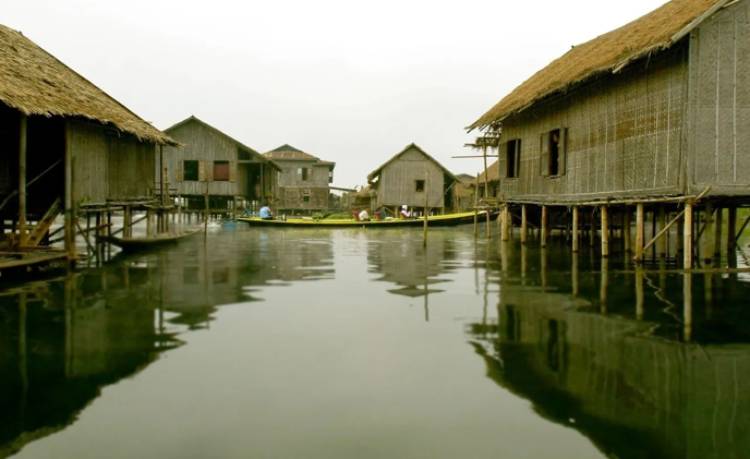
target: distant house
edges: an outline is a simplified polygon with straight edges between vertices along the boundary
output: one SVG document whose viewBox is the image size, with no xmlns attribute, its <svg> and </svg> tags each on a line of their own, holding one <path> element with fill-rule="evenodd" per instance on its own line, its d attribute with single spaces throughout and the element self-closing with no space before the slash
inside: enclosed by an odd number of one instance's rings
<svg viewBox="0 0 750 459">
<path fill-rule="evenodd" d="M 450 189 L 457 178 L 436 160 L 413 142 L 395 155 L 385 163 L 368 175 L 368 181 L 376 193 L 376 208 L 386 207 L 395 212 L 398 206 L 406 205 L 411 208 L 424 209 L 426 203 L 430 209 L 444 212 L 446 208 L 453 208 L 453 197 Z"/>
<path fill-rule="evenodd" d="M 463 211 L 473 209 L 474 205 L 474 198 L 476 177 L 469 174 L 456 174 L 456 181 L 453 187 L 453 208 L 457 211 Z"/>
<path fill-rule="evenodd" d="M 165 130 L 172 138 L 183 144 L 182 148 L 165 147 L 164 161 L 167 172 L 168 186 L 181 196 L 187 197 L 193 208 L 204 208 L 204 195 L 209 194 L 211 210 L 230 210 L 238 200 L 251 207 L 256 208 L 266 202 L 275 205 L 279 166 L 253 149 L 194 116 L 193 115 Z M 157 165 L 157 178 L 161 176 Z"/>
<path fill-rule="evenodd" d="M 500 183 L 499 174 L 499 165 L 497 160 L 487 167 L 487 171 L 482 171 L 479 175 L 478 179 L 471 185 L 475 186 L 478 182 L 478 196 L 480 200 L 487 198 L 491 200 L 498 198 L 498 191 Z M 485 193 L 485 181 L 487 186 L 487 190 Z"/>
<path fill-rule="evenodd" d="M 153 189 L 157 146 L 176 144 L 171 138 L 142 119 L 83 77 L 42 49 L 19 32 L 0 25 L 0 158 L 0 238 L 3 237 L 5 221 L 15 221 L 14 229 L 23 228 L 15 234 L 18 245 L 37 245 L 58 214 L 65 214 L 65 244 L 70 258 L 75 255 L 76 218 L 83 205 L 147 199 Z M 31 221 L 37 222 L 33 228 L 27 223 Z"/>
<path fill-rule="evenodd" d="M 330 205 L 329 199 L 330 185 L 333 181 L 334 162 L 324 161 L 319 158 L 287 144 L 265 153 L 263 156 L 277 164 L 281 170 L 278 183 L 279 187 L 279 196 L 277 207 L 279 212 L 310 212 L 326 210 Z"/>
</svg>

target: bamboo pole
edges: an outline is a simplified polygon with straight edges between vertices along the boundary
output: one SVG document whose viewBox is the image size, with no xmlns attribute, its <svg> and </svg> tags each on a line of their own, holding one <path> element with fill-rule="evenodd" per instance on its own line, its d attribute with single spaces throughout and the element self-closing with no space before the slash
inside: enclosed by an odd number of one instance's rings
<svg viewBox="0 0 750 459">
<path fill-rule="evenodd" d="M 477 174 L 475 183 L 474 202 L 474 234 L 475 240 L 478 236 L 478 205 L 479 183 L 479 174 Z"/>
<path fill-rule="evenodd" d="M 27 193 L 26 189 L 27 171 L 27 116 L 22 113 L 19 119 L 19 136 L 18 159 L 18 246 L 24 246 L 27 238 L 27 227 Z"/>
<path fill-rule="evenodd" d="M 686 202 L 684 212 L 683 246 L 683 268 L 687 270 L 691 270 L 693 263 L 693 204 L 690 202 Z"/>
<path fill-rule="evenodd" d="M 541 247 L 544 248 L 547 246 L 547 237 L 548 229 L 547 225 L 548 215 L 547 206 L 543 205 L 541 209 L 541 226 L 540 233 Z"/>
<path fill-rule="evenodd" d="M 635 255 L 634 259 L 638 262 L 642 262 L 644 253 L 644 238 L 645 234 L 644 221 L 644 203 L 637 203 L 636 208 L 636 234 L 635 251 Z"/>
<path fill-rule="evenodd" d="M 606 205 L 600 206 L 601 218 L 601 255 L 605 258 L 609 256 L 609 224 L 608 209 Z"/>
<path fill-rule="evenodd" d="M 521 231 L 520 238 L 521 244 L 526 244 L 527 240 L 528 232 L 527 213 L 527 209 L 526 205 L 521 205 Z"/>
</svg>

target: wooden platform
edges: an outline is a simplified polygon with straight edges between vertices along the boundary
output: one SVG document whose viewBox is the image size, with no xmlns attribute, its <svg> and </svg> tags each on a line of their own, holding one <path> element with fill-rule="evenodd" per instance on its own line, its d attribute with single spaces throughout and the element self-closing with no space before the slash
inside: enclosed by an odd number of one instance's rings
<svg viewBox="0 0 750 459">
<path fill-rule="evenodd" d="M 68 257 L 64 251 L 48 249 L 39 249 L 37 250 L 7 251 L 0 251 L 0 273 L 8 270 L 12 270 L 29 267 L 37 267 L 50 264 L 57 261 L 65 260 Z"/>
</svg>

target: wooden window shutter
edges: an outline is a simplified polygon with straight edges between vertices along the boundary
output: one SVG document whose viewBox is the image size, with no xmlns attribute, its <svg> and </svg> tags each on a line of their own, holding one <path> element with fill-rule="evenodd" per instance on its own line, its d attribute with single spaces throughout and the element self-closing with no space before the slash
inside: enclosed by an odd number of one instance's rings
<svg viewBox="0 0 750 459">
<path fill-rule="evenodd" d="M 549 176 L 549 132 L 545 132 L 540 135 L 540 169 L 541 175 L 546 177 Z"/>
<path fill-rule="evenodd" d="M 237 178 L 237 169 L 238 165 L 236 161 L 230 161 L 229 166 L 229 181 L 232 182 L 236 182 Z"/>
<path fill-rule="evenodd" d="M 498 166 L 500 174 L 499 173 L 498 177 L 503 177 L 507 178 L 512 176 L 509 173 L 509 165 L 507 156 L 508 142 L 503 142 L 498 145 Z M 505 172 L 503 175 L 503 167 Z"/>
<path fill-rule="evenodd" d="M 209 181 L 213 181 L 213 161 L 203 161 L 201 162 L 205 163 L 204 169 L 205 173 L 205 180 L 211 182 Z"/>
<path fill-rule="evenodd" d="M 206 171 L 206 161 L 200 160 L 198 163 L 198 180 L 202 182 L 207 180 Z"/>
<path fill-rule="evenodd" d="M 515 143 L 515 153 L 514 151 L 515 157 L 515 177 L 520 177 L 520 168 L 521 162 L 520 164 L 521 156 L 521 147 L 522 143 L 521 139 L 517 139 Z"/>
<path fill-rule="evenodd" d="M 183 160 L 179 160 L 176 165 L 175 176 L 175 181 L 176 183 L 180 183 L 184 181 L 184 171 L 183 169 L 184 165 Z"/>
<path fill-rule="evenodd" d="M 567 149 L 568 141 L 568 128 L 560 128 L 559 151 L 559 175 L 565 175 L 566 171 L 568 148 Z"/>
</svg>

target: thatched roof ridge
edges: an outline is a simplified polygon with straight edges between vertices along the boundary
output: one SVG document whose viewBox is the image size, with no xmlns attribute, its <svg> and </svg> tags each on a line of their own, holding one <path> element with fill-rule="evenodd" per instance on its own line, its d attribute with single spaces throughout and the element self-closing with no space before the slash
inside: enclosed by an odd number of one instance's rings
<svg viewBox="0 0 750 459">
<path fill-rule="evenodd" d="M 681 40 L 703 21 L 731 0 L 672 0 L 653 11 L 621 27 L 575 47 L 559 58 L 555 60 L 520 85 L 472 124 L 469 129 L 486 128 L 528 108 L 553 94 L 565 92 L 575 86 L 603 74 L 618 73 L 629 64 L 650 54 L 668 49 Z"/>
<path fill-rule="evenodd" d="M 215 127 L 191 114 L 191 116 L 165 129 L 164 132 L 170 134 L 174 133 L 178 129 L 183 126 L 190 123 L 197 123 L 233 143 L 239 148 L 247 152 L 252 156 L 271 165 L 276 169 L 280 171 L 281 169 L 278 165 L 264 156 L 254 149 L 237 140 Z"/>
<path fill-rule="evenodd" d="M 433 162 L 443 170 L 445 174 L 452 178 L 453 180 L 457 180 L 453 173 L 446 168 L 439 162 L 433 157 L 427 153 L 420 147 L 416 143 L 411 143 L 380 166 L 375 170 L 369 174 L 367 178 L 368 182 L 372 182 L 377 176 L 379 176 L 383 168 L 384 168 L 389 164 L 411 149 L 415 149 L 423 155 Z"/>
<path fill-rule="evenodd" d="M 161 144 L 175 145 L 176 142 L 142 119 L 99 88 L 17 31 L 0 24 L 0 102 L 27 115 L 75 117 L 91 120 L 113 127 L 122 132 L 131 134 L 141 140 Z"/>
</svg>

